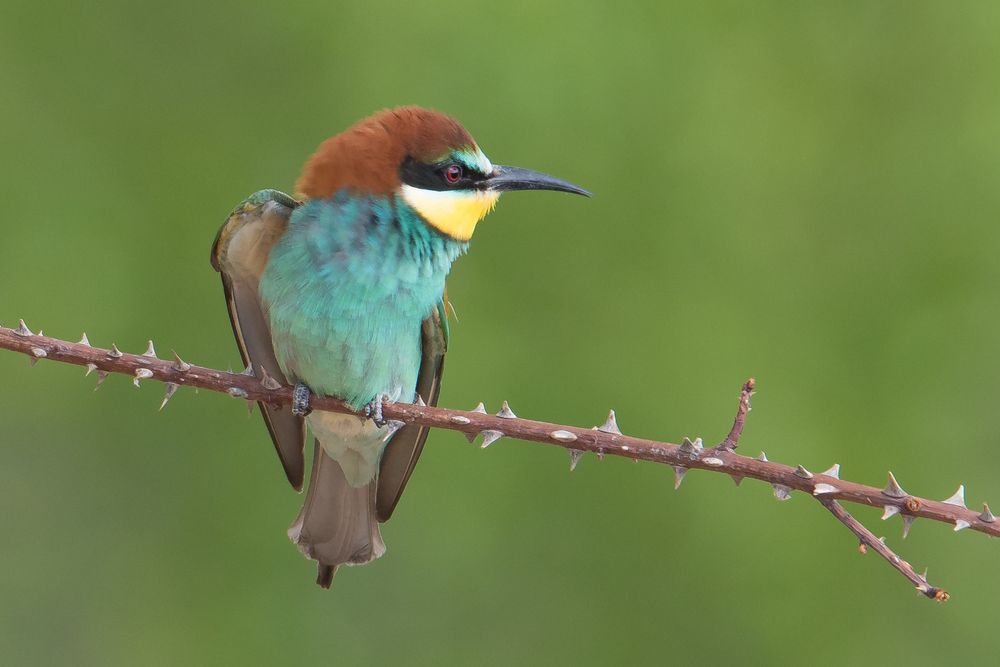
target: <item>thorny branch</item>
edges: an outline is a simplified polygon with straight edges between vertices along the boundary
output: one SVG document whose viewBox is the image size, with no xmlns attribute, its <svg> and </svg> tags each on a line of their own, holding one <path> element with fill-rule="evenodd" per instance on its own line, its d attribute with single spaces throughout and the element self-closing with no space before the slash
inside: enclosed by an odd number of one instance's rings
<svg viewBox="0 0 1000 667">
<path fill-rule="evenodd" d="M 887 486 L 883 489 L 839 479 L 839 463 L 821 473 L 813 473 L 800 465 L 793 467 L 768 461 L 763 452 L 755 459 L 735 453 L 750 407 L 754 386 L 753 378 L 742 386 L 738 410 L 730 433 L 719 445 L 705 449 L 701 439 L 684 439 L 680 445 L 626 436 L 620 430 L 613 410 L 602 426 L 583 428 L 518 418 L 505 401 L 497 415 L 489 415 L 482 403 L 467 411 L 413 404 L 393 403 L 384 405 L 383 414 L 393 429 L 411 423 L 460 431 L 471 440 L 481 434 L 483 448 L 505 437 L 560 446 L 569 450 L 571 471 L 586 452 L 617 456 L 669 465 L 675 469 L 675 489 L 690 468 L 729 474 L 737 484 L 747 477 L 770 483 L 778 500 L 788 500 L 794 490 L 813 496 L 857 536 L 864 550 L 872 549 L 910 580 L 921 594 L 938 601 L 948 600 L 948 592 L 933 586 L 848 513 L 837 500 L 883 508 L 883 520 L 901 514 L 904 539 L 916 517 L 953 524 L 955 532 L 967 528 L 1000 538 L 1000 524 L 987 505 L 980 514 L 966 507 L 963 485 L 947 500 L 934 501 L 905 493 L 890 471 Z M 80 365 L 97 374 L 98 387 L 111 372 L 130 375 L 137 387 L 145 378 L 166 383 L 161 410 L 180 387 L 194 387 L 227 393 L 236 398 L 282 405 L 291 403 L 292 389 L 267 376 L 257 378 L 250 368 L 239 374 L 190 365 L 175 354 L 173 360 L 158 359 L 151 340 L 144 354 L 125 354 L 113 344 L 110 350 L 93 347 L 85 335 L 76 343 L 32 333 L 22 320 L 17 330 L 0 326 L 0 347 L 28 355 L 32 364 L 42 359 Z M 354 413 L 343 401 L 329 397 L 314 397 L 312 409 L 346 413 Z"/>
</svg>

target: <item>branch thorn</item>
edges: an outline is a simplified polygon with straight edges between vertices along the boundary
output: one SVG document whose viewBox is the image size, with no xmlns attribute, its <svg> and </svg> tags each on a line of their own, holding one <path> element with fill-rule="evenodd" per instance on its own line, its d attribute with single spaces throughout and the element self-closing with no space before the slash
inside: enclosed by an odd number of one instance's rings
<svg viewBox="0 0 1000 667">
<path fill-rule="evenodd" d="M 916 517 L 912 515 L 902 515 L 902 521 L 903 525 L 902 534 L 902 538 L 906 539 L 914 522 Z"/>
<path fill-rule="evenodd" d="M 898 483 L 891 470 L 888 474 L 888 485 L 881 491 L 884 495 L 895 498 L 904 498 L 907 494 Z"/>
<path fill-rule="evenodd" d="M 791 488 L 782 484 L 772 483 L 773 491 L 775 497 L 780 501 L 788 501 L 791 497 Z"/>
<path fill-rule="evenodd" d="M 97 370 L 97 366 L 96 365 L 92 363 L 87 363 L 85 369 L 86 367 L 85 377 L 90 375 L 93 371 Z"/>
<path fill-rule="evenodd" d="M 263 366 L 261 366 L 261 384 L 265 389 L 272 390 L 280 389 L 282 385 L 275 378 L 271 376 Z"/>
<path fill-rule="evenodd" d="M 819 483 L 814 486 L 813 492 L 814 496 L 840 492 L 838 488 L 830 484 L 824 483 Z"/>
<path fill-rule="evenodd" d="M 484 430 L 479 434 L 483 436 L 483 440 L 481 447 L 483 450 L 498 440 L 503 437 L 503 433 L 497 430 Z"/>
<path fill-rule="evenodd" d="M 688 468 L 681 466 L 672 466 L 674 470 L 674 489 L 677 490 L 679 489 L 688 470 Z"/>
<path fill-rule="evenodd" d="M 15 334 L 22 337 L 30 337 L 35 335 L 27 326 L 24 320 L 20 318 L 18 328 L 14 330 Z"/>
<path fill-rule="evenodd" d="M 943 503 L 967 509 L 964 496 L 964 485 L 960 485 L 954 494 L 948 498 L 942 501 Z"/>
<path fill-rule="evenodd" d="M 114 358 L 121 358 L 124 354 L 120 351 L 114 342 L 111 349 L 108 353 L 108 356 Z"/>
<path fill-rule="evenodd" d="M 585 451 L 574 449 L 569 449 L 569 457 L 570 459 L 569 468 L 571 472 L 574 471 L 577 465 L 581 459 Z"/>
<path fill-rule="evenodd" d="M 185 372 L 191 369 L 191 365 L 181 359 L 178 354 L 174 350 L 173 354 L 174 358 L 173 368 L 179 371 Z"/>
<path fill-rule="evenodd" d="M 978 516 L 979 520 L 988 523 L 993 523 L 996 519 L 996 518 L 991 511 L 987 503 L 983 503 L 983 512 Z"/>
<path fill-rule="evenodd" d="M 91 346 L 91 344 L 87 335 L 84 331 L 80 340 L 79 340 L 77 344 L 89 346 Z"/>
<path fill-rule="evenodd" d="M 165 394 L 163 398 L 159 407 L 159 409 L 161 412 L 168 402 L 177 390 L 179 386 L 178 384 L 172 382 L 168 382 L 164 384 Z"/>
<path fill-rule="evenodd" d="M 136 388 L 140 387 L 140 380 L 150 378 L 154 375 L 153 371 L 147 368 L 137 368 L 134 374 L 133 383 Z"/>
<path fill-rule="evenodd" d="M 404 426 L 405 426 L 405 422 L 398 420 L 389 420 L 385 426 L 386 431 L 385 435 L 383 439 L 387 440 L 391 437 Z"/>
<path fill-rule="evenodd" d="M 502 404 L 502 408 L 495 416 L 506 419 L 516 419 L 517 415 L 512 411 L 506 399 Z"/>
<path fill-rule="evenodd" d="M 612 408 L 609 412 L 607 419 L 601 426 L 595 427 L 597 430 L 606 433 L 616 435 L 622 435 L 622 433 L 617 422 L 615 412 Z"/>
<path fill-rule="evenodd" d="M 884 506 L 884 510 L 881 518 L 883 521 L 888 519 L 897 514 L 901 511 L 898 506 L 889 504 Z"/>
<path fill-rule="evenodd" d="M 152 340 L 149 340 L 146 351 L 141 355 L 150 358 L 158 358 L 155 351 L 154 345 Z"/>
<path fill-rule="evenodd" d="M 820 474 L 839 479 L 840 469 L 840 463 L 836 463 L 828 469 Z"/>
<path fill-rule="evenodd" d="M 679 450 L 691 459 L 695 460 L 699 458 L 699 450 L 703 449 L 702 439 L 698 437 L 695 441 L 691 441 L 688 437 L 684 437 L 682 443 L 679 448 Z"/>
<path fill-rule="evenodd" d="M 813 474 L 806 469 L 800 464 L 795 468 L 795 474 L 800 477 L 808 479 L 813 477 Z"/>
<path fill-rule="evenodd" d="M 476 407 L 471 410 L 473 412 L 483 414 L 487 414 L 487 411 L 483 402 L 479 402 Z"/>
</svg>

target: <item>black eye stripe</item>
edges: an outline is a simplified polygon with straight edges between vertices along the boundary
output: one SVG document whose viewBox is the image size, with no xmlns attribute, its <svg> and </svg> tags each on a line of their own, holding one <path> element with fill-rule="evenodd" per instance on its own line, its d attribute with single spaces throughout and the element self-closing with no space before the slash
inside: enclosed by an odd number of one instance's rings
<svg viewBox="0 0 1000 667">
<path fill-rule="evenodd" d="M 465 190 L 478 188 L 486 176 L 474 170 L 463 164 L 450 160 L 430 164 L 421 162 L 411 157 L 407 157 L 400 166 L 399 173 L 401 182 L 408 185 L 424 189 L 443 191 L 448 190 Z M 450 181 L 447 176 L 448 167 L 458 166 L 461 170 L 461 176 L 454 182 Z"/>
</svg>

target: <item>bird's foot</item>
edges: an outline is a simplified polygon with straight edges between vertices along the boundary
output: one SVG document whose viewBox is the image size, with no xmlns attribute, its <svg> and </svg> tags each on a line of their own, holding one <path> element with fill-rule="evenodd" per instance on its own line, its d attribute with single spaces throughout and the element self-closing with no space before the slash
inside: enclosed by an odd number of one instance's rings
<svg viewBox="0 0 1000 667">
<path fill-rule="evenodd" d="M 309 387 L 303 383 L 297 382 L 293 390 L 291 411 L 293 415 L 300 417 L 304 417 L 308 415 L 312 412 L 311 403 L 311 391 Z"/>
<path fill-rule="evenodd" d="M 386 395 L 379 395 L 363 408 L 363 413 L 366 418 L 370 418 L 376 426 L 380 428 L 386 425 L 387 421 L 383 417 L 383 406 Z"/>
</svg>

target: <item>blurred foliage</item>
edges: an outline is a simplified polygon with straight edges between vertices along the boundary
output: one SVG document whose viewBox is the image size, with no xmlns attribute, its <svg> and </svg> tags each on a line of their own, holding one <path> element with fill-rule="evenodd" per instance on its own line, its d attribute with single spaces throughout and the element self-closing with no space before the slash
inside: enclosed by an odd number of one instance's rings
<svg viewBox="0 0 1000 667">
<path fill-rule="evenodd" d="M 380 107 L 417 102 L 456 114 L 494 160 L 548 171 L 594 190 L 593 200 L 539 193 L 509 195 L 479 230 L 470 255 L 456 264 L 448 291 L 458 310 L 442 403 L 459 407 L 508 399 L 520 415 L 584 425 L 599 423 L 614 406 L 627 433 L 676 441 L 686 434 L 717 442 L 727 431 L 741 381 L 754 374 L 760 387 L 742 444 L 746 452 L 822 470 L 837 460 L 851 479 L 880 484 L 891 466 L 906 489 L 942 499 L 964 481 L 971 502 L 1000 499 L 996 406 L 1000 220 L 1000 7 L 991 2 L 429 3 L 47 3 L 7 0 L 0 8 L 0 143 L 4 206 L 0 250 L 0 322 L 24 318 L 47 333 L 140 351 L 148 337 L 200 364 L 239 366 L 217 278 L 207 263 L 211 240 L 229 209 L 256 188 L 291 188 L 301 163 L 321 140 Z M 386 535 L 388 556 L 365 568 L 341 571 L 331 593 L 313 586 L 314 569 L 284 537 L 301 499 L 288 489 L 260 420 L 228 397 L 182 391 L 158 414 L 160 387 L 110 379 L 96 395 L 78 369 L 0 354 L 0 536 L 0 652 L 6 664 L 141 665 L 210 664 L 776 664 L 980 663 L 992 658 L 993 604 L 1000 593 L 1000 550 L 984 536 L 919 522 L 900 552 L 954 595 L 945 607 L 919 599 L 883 561 L 858 555 L 849 533 L 807 497 L 778 504 L 766 485 L 693 472 L 675 494 L 669 468 L 586 457 L 572 476 L 562 450 L 506 441 L 483 452 L 453 433 L 435 433 Z M 857 514 L 900 547 L 899 518 L 880 525 L 873 510 Z"/>
</svg>

